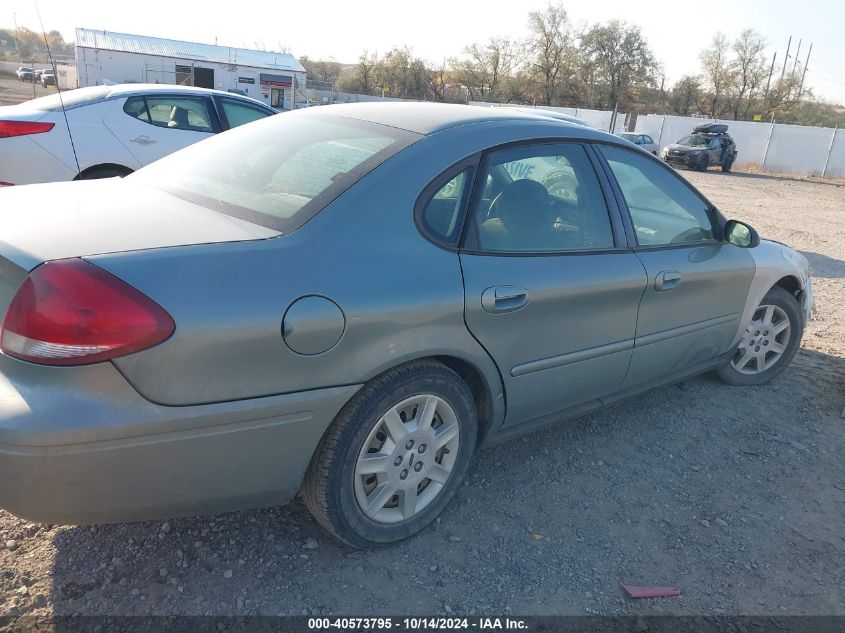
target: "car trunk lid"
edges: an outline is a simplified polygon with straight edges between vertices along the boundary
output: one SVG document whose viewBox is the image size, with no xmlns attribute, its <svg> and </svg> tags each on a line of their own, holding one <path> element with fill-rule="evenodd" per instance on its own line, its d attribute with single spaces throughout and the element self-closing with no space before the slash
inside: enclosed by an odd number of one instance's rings
<svg viewBox="0 0 845 633">
<path fill-rule="evenodd" d="M 15 267 L 28 271 L 46 261 L 111 253 L 200 244 L 264 239 L 280 235 L 276 231 L 219 213 L 151 187 L 116 178 L 103 180 L 57 183 L 5 188 L 0 191 L 0 220 L 3 228 L 0 234 L 0 263 L 4 268 Z M 3 284 L 7 283 L 8 269 Z M 8 302 L 0 306 L 4 310 Z"/>
</svg>

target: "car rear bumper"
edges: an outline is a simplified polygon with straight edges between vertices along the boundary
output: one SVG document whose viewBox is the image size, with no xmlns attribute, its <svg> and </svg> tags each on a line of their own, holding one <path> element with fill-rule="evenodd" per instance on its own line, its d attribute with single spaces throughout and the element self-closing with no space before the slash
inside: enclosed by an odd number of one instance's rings
<svg viewBox="0 0 845 633">
<path fill-rule="evenodd" d="M 78 368 L 48 368 L 29 365 L 0 355 L 0 506 L 29 520 L 58 524 L 77 524 L 142 520 L 212 513 L 287 502 L 297 491 L 318 442 L 338 411 L 359 387 L 348 386 L 218 404 L 183 407 L 162 407 L 140 397 L 110 363 Z"/>
</svg>

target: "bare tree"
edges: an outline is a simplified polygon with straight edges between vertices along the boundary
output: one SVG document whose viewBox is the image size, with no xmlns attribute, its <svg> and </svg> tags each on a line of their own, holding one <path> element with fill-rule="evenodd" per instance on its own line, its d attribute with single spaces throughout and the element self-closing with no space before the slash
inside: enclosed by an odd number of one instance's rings
<svg viewBox="0 0 845 633">
<path fill-rule="evenodd" d="M 447 80 L 447 68 L 445 60 L 440 64 L 425 64 L 425 76 L 428 96 L 434 101 L 446 102 Z"/>
<path fill-rule="evenodd" d="M 711 92 L 710 101 L 710 116 L 715 118 L 718 114 L 721 101 L 732 83 L 732 70 L 729 56 L 730 46 L 723 32 L 718 32 L 713 38 L 710 47 L 701 52 L 700 57 L 705 79 Z"/>
<path fill-rule="evenodd" d="M 701 84 L 701 79 L 697 76 L 692 76 L 688 75 L 683 77 L 674 85 L 669 98 L 669 104 L 671 108 L 675 113 L 686 116 L 697 113 L 700 109 L 700 105 L 703 95 Z"/>
<path fill-rule="evenodd" d="M 733 49 L 736 56 L 732 63 L 732 73 L 734 80 L 732 99 L 733 103 L 732 112 L 734 120 L 738 120 L 741 110 L 745 119 L 751 107 L 753 98 L 766 78 L 767 68 L 766 58 L 764 52 L 766 45 L 765 39 L 752 29 L 745 29 L 733 44 Z"/>
<path fill-rule="evenodd" d="M 557 96 L 559 84 L 573 68 L 574 52 L 572 30 L 567 13 L 562 4 L 548 4 L 547 9 L 530 12 L 528 16 L 529 37 L 526 43 L 526 49 L 533 72 L 541 91 L 542 103 L 550 106 Z"/>
<path fill-rule="evenodd" d="M 359 56 L 357 64 L 341 71 L 337 81 L 337 89 L 341 91 L 365 94 L 373 94 L 376 87 L 376 68 L 379 60 L 375 54 L 371 54 L 365 49 Z"/>
<path fill-rule="evenodd" d="M 510 39 L 494 37 L 485 44 L 474 43 L 464 50 L 464 57 L 451 60 L 455 80 L 466 88 L 472 100 L 507 101 L 509 96 L 508 84 L 511 78 L 516 61 L 516 46 Z"/>
<path fill-rule="evenodd" d="M 581 39 L 581 50 L 584 57 L 588 59 L 598 81 L 603 85 L 607 99 L 601 103 L 609 108 L 615 108 L 621 101 L 630 101 L 634 89 L 654 84 L 654 74 L 658 67 L 656 60 L 639 28 L 617 20 L 612 20 L 605 24 L 597 24 L 589 28 Z"/>
</svg>

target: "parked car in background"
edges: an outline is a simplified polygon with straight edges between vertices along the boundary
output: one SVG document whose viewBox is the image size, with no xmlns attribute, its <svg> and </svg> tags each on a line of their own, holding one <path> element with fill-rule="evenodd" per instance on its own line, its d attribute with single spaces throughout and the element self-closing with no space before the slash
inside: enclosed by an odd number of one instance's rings
<svg viewBox="0 0 845 633">
<path fill-rule="evenodd" d="M 626 133 L 617 134 L 622 138 L 641 147 L 652 154 L 657 155 L 659 150 L 659 146 L 652 138 L 652 137 L 646 134 L 636 133 Z"/>
<path fill-rule="evenodd" d="M 43 88 L 52 85 L 56 85 L 56 77 L 52 70 L 43 70 L 40 75 L 40 82 Z"/>
<path fill-rule="evenodd" d="M 720 166 L 723 172 L 729 172 L 736 159 L 738 152 L 734 141 L 727 132 L 728 126 L 724 124 L 707 123 L 695 127 L 692 134 L 687 135 L 677 142 L 664 148 L 661 153 L 661 157 L 669 164 L 685 166 L 689 168 L 703 171 L 712 166 Z"/>
<path fill-rule="evenodd" d="M 215 134 L 278 113 L 274 109 L 256 100 L 222 91 L 161 84 L 127 84 L 81 88 L 36 99 L 14 106 L 0 107 L 0 184 L 11 185 L 124 176 L 153 161 Z M 45 81 L 55 81 L 55 76 L 44 72 Z M 67 123 L 62 110 L 62 103 L 67 116 Z"/>
<path fill-rule="evenodd" d="M 33 69 L 29 67 L 19 67 L 16 71 L 16 75 L 19 81 L 26 81 L 30 82 L 34 81 L 35 73 Z"/>
<path fill-rule="evenodd" d="M 31 520 L 70 524 L 161 518 L 284 503 L 298 493 L 324 529 L 353 546 L 382 545 L 409 537 L 434 520 L 458 490 L 478 448 L 587 413 L 652 388 L 714 370 L 731 385 L 761 385 L 784 371 L 797 349 L 814 303 L 808 261 L 784 244 L 762 240 L 747 223 L 726 219 L 704 196 L 662 161 L 603 131 L 506 109 L 425 103 L 369 103 L 303 109 L 266 119 L 175 153 L 123 179 L 0 190 L 0 315 L 0 506 Z M 672 391 L 679 411 L 684 392 Z"/>
</svg>

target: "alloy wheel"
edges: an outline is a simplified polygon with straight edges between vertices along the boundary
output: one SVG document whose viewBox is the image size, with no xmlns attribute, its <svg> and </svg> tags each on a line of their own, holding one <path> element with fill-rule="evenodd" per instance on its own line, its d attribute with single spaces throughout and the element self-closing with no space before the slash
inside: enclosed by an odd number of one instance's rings
<svg viewBox="0 0 845 633">
<path fill-rule="evenodd" d="M 354 472 L 355 497 L 361 510 L 368 518 L 379 523 L 395 523 L 409 519 L 421 511 L 435 499 L 449 479 L 457 458 L 459 442 L 459 423 L 455 411 L 443 398 L 430 394 L 411 396 L 392 407 L 380 417 L 364 442 L 357 459 Z"/>
<path fill-rule="evenodd" d="M 791 326 L 787 312 L 777 305 L 760 305 L 755 312 L 740 342 L 736 353 L 731 361 L 731 366 L 737 371 L 743 374 L 750 375 L 762 373 L 776 364 L 785 352 L 789 342 Z"/>
</svg>

